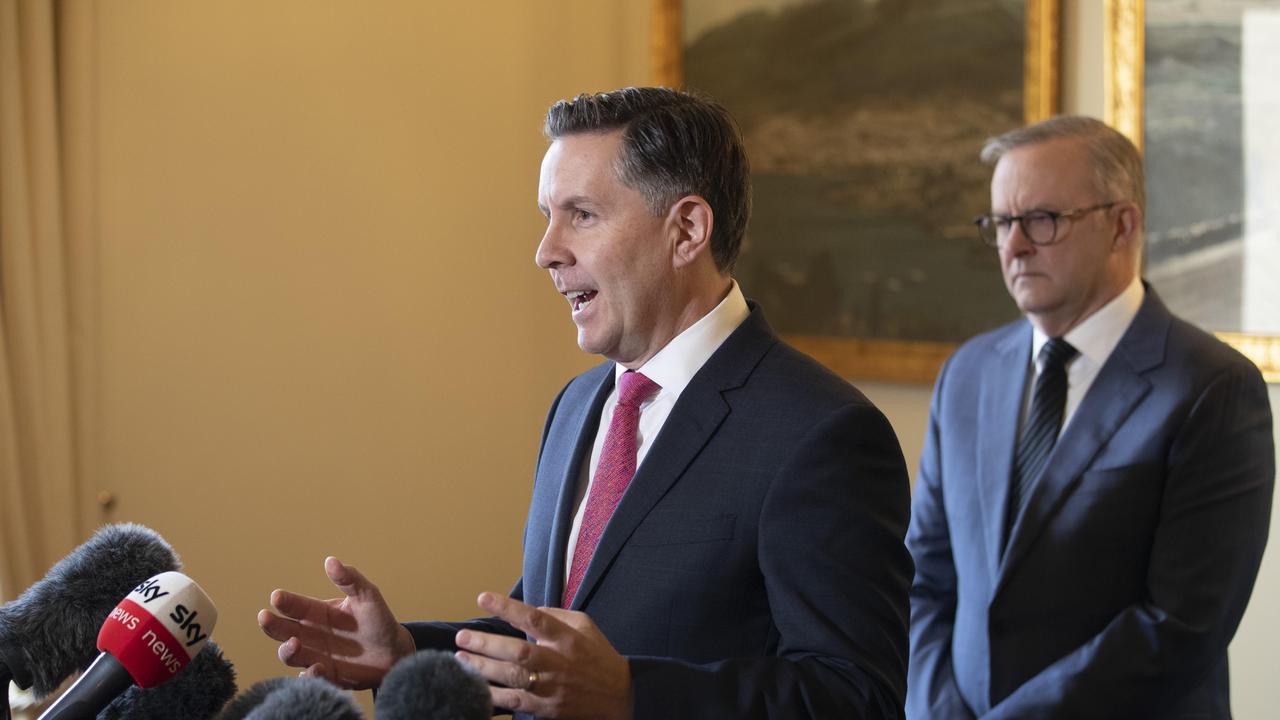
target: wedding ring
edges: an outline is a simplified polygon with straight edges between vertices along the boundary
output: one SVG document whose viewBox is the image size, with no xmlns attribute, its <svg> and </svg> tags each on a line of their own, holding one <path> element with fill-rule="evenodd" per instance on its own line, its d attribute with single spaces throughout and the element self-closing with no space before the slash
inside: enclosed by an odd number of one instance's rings
<svg viewBox="0 0 1280 720">
<path fill-rule="evenodd" d="M 528 676 L 526 690 L 531 691 L 539 679 L 539 674 L 535 671 L 530 670 Z"/>
</svg>

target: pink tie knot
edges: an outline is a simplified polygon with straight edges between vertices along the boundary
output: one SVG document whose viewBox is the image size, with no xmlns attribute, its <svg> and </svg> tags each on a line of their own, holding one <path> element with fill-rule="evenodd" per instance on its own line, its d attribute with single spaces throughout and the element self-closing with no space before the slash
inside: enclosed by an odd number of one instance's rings
<svg viewBox="0 0 1280 720">
<path fill-rule="evenodd" d="M 653 396 L 661 387 L 641 373 L 633 371 L 626 371 L 618 379 L 619 389 L 618 404 L 630 407 L 638 407 Z"/>
</svg>

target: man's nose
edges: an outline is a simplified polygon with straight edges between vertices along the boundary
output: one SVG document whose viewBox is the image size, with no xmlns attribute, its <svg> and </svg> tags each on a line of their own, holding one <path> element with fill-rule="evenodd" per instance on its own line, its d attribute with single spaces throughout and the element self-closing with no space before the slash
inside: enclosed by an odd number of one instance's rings
<svg viewBox="0 0 1280 720">
<path fill-rule="evenodd" d="M 558 223 L 551 221 L 548 225 L 535 253 L 535 264 L 544 269 L 550 269 L 571 263 L 571 256 L 564 241 L 563 233 Z"/>
<path fill-rule="evenodd" d="M 1025 232 L 1021 221 L 1014 221 L 1009 224 L 1009 228 L 999 243 L 1001 252 L 1014 256 L 1025 254 L 1034 250 L 1035 246 Z"/>
</svg>

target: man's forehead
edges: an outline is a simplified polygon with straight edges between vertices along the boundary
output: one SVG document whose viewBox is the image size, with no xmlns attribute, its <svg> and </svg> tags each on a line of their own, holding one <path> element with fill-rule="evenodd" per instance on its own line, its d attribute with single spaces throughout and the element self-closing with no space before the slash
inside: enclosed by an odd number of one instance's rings
<svg viewBox="0 0 1280 720">
<path fill-rule="evenodd" d="M 1060 174 L 1064 171 L 1084 168 L 1087 163 L 1087 155 L 1084 147 L 1079 140 L 1072 138 L 1057 138 L 1013 148 L 1003 155 L 997 166 L 1015 166 L 1022 172 L 1037 175 Z"/>
<path fill-rule="evenodd" d="M 589 155 L 593 157 L 605 157 L 616 158 L 621 147 L 623 132 L 620 128 L 606 131 L 588 131 L 568 134 L 555 138 L 551 143 L 548 149 L 548 156 L 554 151 L 560 154 L 574 155 Z"/>
<path fill-rule="evenodd" d="M 601 181 L 616 180 L 616 172 L 620 135 L 619 131 L 608 133 L 581 133 L 564 136 L 553 141 L 545 154 L 541 165 L 539 195 L 540 199 L 549 194 L 559 195 L 586 195 L 591 188 L 599 192 Z"/>
<path fill-rule="evenodd" d="M 1084 151 L 1072 139 L 1057 139 L 1014 148 L 1003 155 L 994 168 L 991 185 L 993 196 L 1013 194 L 1018 196 L 1047 194 L 1062 195 L 1088 191 L 1090 184 L 1089 169 Z"/>
</svg>

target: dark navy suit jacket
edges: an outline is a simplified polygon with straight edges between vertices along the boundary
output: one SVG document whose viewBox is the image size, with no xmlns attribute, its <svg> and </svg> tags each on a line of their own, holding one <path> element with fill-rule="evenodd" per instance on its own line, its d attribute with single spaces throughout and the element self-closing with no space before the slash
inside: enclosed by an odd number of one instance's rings
<svg viewBox="0 0 1280 720">
<path fill-rule="evenodd" d="M 1267 538 L 1274 481 L 1273 435 L 1266 388 L 1256 367 L 1220 341 L 1171 315 L 1149 286 L 1140 310 L 1063 431 L 1002 552 L 1015 435 L 1024 396 L 1032 332 L 1025 320 L 968 341 L 948 362 L 937 381 L 907 541 L 918 567 L 913 589 L 908 716 L 915 718 L 1229 718 L 1227 647 L 1245 610 Z"/>
<path fill-rule="evenodd" d="M 779 340 L 756 309 L 711 357 L 680 396 L 605 531 L 572 607 L 588 614 L 630 663 L 637 720 L 692 718 L 901 718 L 905 693 L 911 560 L 903 542 L 909 515 L 908 479 L 898 441 L 885 417 L 853 387 Z M 613 363 L 605 363 L 569 382 L 552 405 L 544 432 L 525 536 L 523 576 L 512 595 L 534 605 L 558 606 L 564 582 L 565 548 L 572 519 L 575 489 L 597 430 L 602 405 L 614 383 Z M 459 624 L 409 623 L 419 647 L 452 647 L 454 630 L 464 626 L 515 635 L 516 631 L 491 619 Z"/>
</svg>

